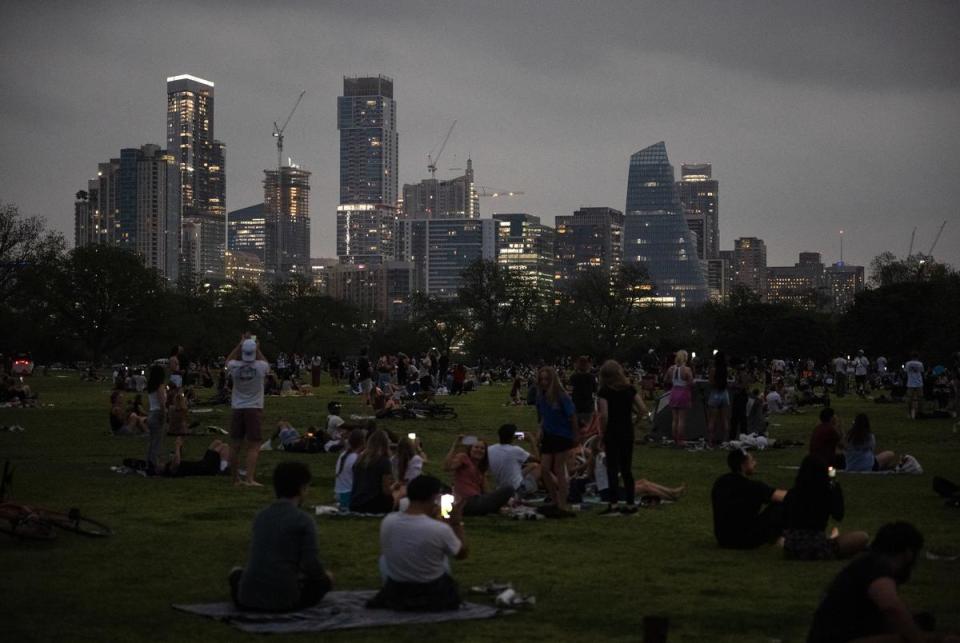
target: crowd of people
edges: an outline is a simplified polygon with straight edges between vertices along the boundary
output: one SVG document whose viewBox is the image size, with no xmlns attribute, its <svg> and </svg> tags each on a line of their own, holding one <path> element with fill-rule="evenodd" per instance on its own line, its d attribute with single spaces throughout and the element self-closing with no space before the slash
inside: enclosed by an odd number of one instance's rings
<svg viewBox="0 0 960 643">
<path fill-rule="evenodd" d="M 296 453 L 336 453 L 333 494 L 343 512 L 381 515 L 379 568 L 383 586 L 370 606 L 424 610 L 456 609 L 461 600 L 449 560 L 467 557 L 464 517 L 503 513 L 529 504 L 546 518 L 573 518 L 585 497 L 595 493 L 603 505 L 601 516 L 632 514 L 647 501 L 677 501 L 687 489 L 634 478 L 633 451 L 661 388 L 669 411 L 672 443 L 685 446 L 689 413 L 702 411 L 706 420 L 706 443 L 714 446 L 748 432 L 764 432 L 770 415 L 800 412 L 807 406 L 822 406 L 791 489 L 772 488 L 757 479 L 758 461 L 753 453 L 734 447 L 727 455 L 728 472 L 718 477 L 711 490 L 714 535 L 719 547 L 747 550 L 775 543 L 790 560 L 825 560 L 858 557 L 835 578 L 815 613 L 811 641 L 839 641 L 883 633 L 914 636 L 917 625 L 897 594 L 897 587 L 907 581 L 923 537 L 908 523 L 885 524 L 871 540 L 866 532 L 827 527 L 844 519 L 847 502 L 835 472 L 877 472 L 895 468 L 901 460 L 892 450 L 880 450 L 867 413 L 858 413 L 846 432 L 829 399 L 853 393 L 879 401 L 901 400 L 909 417 L 917 420 L 937 411 L 955 414 L 960 407 L 960 366 L 926 368 L 915 355 L 899 369 L 890 369 L 886 358 L 841 357 L 818 367 L 810 360 L 734 361 L 718 350 L 706 360 L 680 349 L 664 361 L 652 353 L 632 367 L 610 359 L 596 366 L 587 355 L 570 362 L 533 368 L 511 364 L 470 369 L 443 354 L 387 355 L 371 361 L 365 349 L 356 359 L 279 357 L 271 367 L 254 337 L 245 337 L 226 358 L 220 380 L 231 404 L 230 443 L 214 440 L 198 461 L 184 460 L 182 435 L 190 430 L 188 410 L 192 400 L 179 347 L 144 373 L 121 373 L 122 389 L 111 393 L 110 426 L 113 433 L 147 435 L 147 473 L 166 476 L 228 475 L 236 486 L 261 487 L 256 474 L 260 450 L 274 448 Z M 459 434 L 440 463 L 430 461 L 417 434 L 398 435 L 373 420 L 343 420 L 340 403 L 330 402 L 326 421 L 301 433 L 283 418 L 266 441 L 262 427 L 264 402 L 272 376 L 282 382 L 299 381 L 301 371 L 308 372 L 314 389 L 324 373 L 376 413 L 414 394 L 463 394 L 496 379 L 510 382 L 509 404 L 532 406 L 539 430 L 523 432 L 510 422 L 500 425 L 493 440 Z M 247 610 L 286 611 L 316 604 L 333 586 L 333 576 L 319 560 L 315 522 L 301 510 L 311 479 L 310 469 L 300 462 L 281 462 L 272 473 L 276 501 L 256 516 L 247 566 L 229 574 L 234 603 Z M 163 434 L 178 435 L 172 458 L 161 460 Z M 441 470 L 453 481 L 449 487 L 434 474 Z M 124 389 L 135 396 L 125 402 Z"/>
</svg>

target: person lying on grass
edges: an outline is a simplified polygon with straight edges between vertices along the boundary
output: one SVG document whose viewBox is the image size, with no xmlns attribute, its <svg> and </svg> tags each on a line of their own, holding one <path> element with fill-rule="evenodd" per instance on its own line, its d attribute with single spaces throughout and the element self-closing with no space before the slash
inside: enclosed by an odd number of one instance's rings
<svg viewBox="0 0 960 643">
<path fill-rule="evenodd" d="M 713 512 L 714 533 L 719 545 L 726 548 L 751 549 L 782 537 L 783 523 L 782 503 L 787 495 L 787 490 L 773 488 L 760 481 L 749 479 L 756 471 L 757 462 L 752 455 L 741 449 L 728 453 L 727 462 L 730 471 L 718 478 L 713 486 L 711 495 Z"/>
<path fill-rule="evenodd" d="M 391 513 L 381 522 L 380 535 L 381 554 L 379 564 L 383 585 L 380 592 L 366 605 L 371 608 L 422 611 L 458 610 L 461 601 L 458 587 L 450 573 L 449 556 L 461 560 L 467 558 L 468 552 L 462 519 L 464 500 L 455 503 L 447 519 L 442 518 L 441 505 L 442 483 L 436 477 L 420 475 L 406 486 L 409 505 L 405 511 Z"/>
<path fill-rule="evenodd" d="M 960 643 L 960 636 L 932 634 L 934 620 L 931 614 L 913 614 L 898 593 L 899 587 L 908 582 L 924 541 L 922 534 L 910 523 L 897 522 L 882 525 L 871 544 L 870 550 L 844 567 L 831 582 L 814 614 L 812 625 L 807 638 L 808 643 L 844 643 L 848 642 L 881 643 L 940 641 L 950 643 Z"/>
<path fill-rule="evenodd" d="M 464 502 L 464 515 L 477 516 L 496 513 L 509 502 L 515 492 L 515 488 L 510 484 L 501 486 L 491 493 L 486 493 L 486 473 L 489 468 L 486 443 L 471 436 L 468 440 L 461 434 L 450 448 L 444 463 L 444 469 L 454 474 L 455 495 Z"/>
<path fill-rule="evenodd" d="M 866 532 L 857 531 L 841 534 L 836 527 L 828 538 L 825 531 L 829 517 L 839 522 L 843 519 L 845 511 L 843 494 L 840 485 L 833 479 L 834 469 L 829 469 L 815 456 L 808 455 L 804 458 L 797 475 L 795 484 L 786 497 L 784 504 L 785 512 L 784 553 L 787 558 L 803 560 L 824 560 L 850 557 L 866 548 L 869 538 Z"/>
<path fill-rule="evenodd" d="M 123 396 L 121 391 L 113 391 L 111 394 L 110 426 L 111 432 L 115 435 L 132 435 L 143 434 L 147 432 L 146 418 L 126 409 L 123 400 Z"/>
<path fill-rule="evenodd" d="M 302 462 L 281 462 L 274 470 L 273 479 L 276 501 L 258 513 L 253 522 L 249 559 L 246 568 L 234 567 L 229 577 L 232 598 L 237 607 L 244 610 L 279 612 L 298 610 L 316 605 L 333 586 L 333 576 L 325 570 L 318 557 L 317 534 L 314 520 L 301 509 L 311 478 L 310 470 Z"/>
<path fill-rule="evenodd" d="M 202 458 L 197 461 L 184 461 L 182 457 L 182 450 L 184 442 L 183 436 L 178 436 L 175 441 L 175 448 L 173 458 L 165 464 L 161 470 L 161 475 L 169 477 L 212 476 L 229 473 L 231 451 L 229 445 L 219 440 L 214 440 L 207 448 Z"/>
</svg>

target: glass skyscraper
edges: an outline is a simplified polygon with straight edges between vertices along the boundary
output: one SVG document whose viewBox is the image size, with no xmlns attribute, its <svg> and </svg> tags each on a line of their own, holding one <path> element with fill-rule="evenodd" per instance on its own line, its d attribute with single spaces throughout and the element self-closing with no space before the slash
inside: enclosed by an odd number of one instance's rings
<svg viewBox="0 0 960 643">
<path fill-rule="evenodd" d="M 699 305 L 707 302 L 709 298 L 705 272 L 697 253 L 697 236 L 687 225 L 676 189 L 673 166 L 669 162 L 664 142 L 660 142 L 636 152 L 630 159 L 624 227 L 623 261 L 645 264 L 654 287 L 651 302 L 660 305 L 682 307 Z"/>
<path fill-rule="evenodd" d="M 340 204 L 379 204 L 396 207 L 398 199 L 398 141 L 396 103 L 393 97 L 393 80 L 383 76 L 372 77 L 344 78 L 342 96 L 338 97 L 338 129 L 340 133 Z"/>
</svg>

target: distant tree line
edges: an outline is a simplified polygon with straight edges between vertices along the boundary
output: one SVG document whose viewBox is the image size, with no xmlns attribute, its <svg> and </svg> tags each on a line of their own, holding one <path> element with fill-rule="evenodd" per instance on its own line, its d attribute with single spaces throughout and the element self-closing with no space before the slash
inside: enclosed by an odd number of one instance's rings
<svg viewBox="0 0 960 643">
<path fill-rule="evenodd" d="M 0 205 L 0 329 L 0 354 L 29 351 L 37 363 L 92 361 L 99 364 L 121 361 L 146 362 L 166 355 L 171 346 L 181 344 L 195 360 L 213 359 L 228 352 L 244 330 L 256 333 L 267 353 L 285 352 L 355 355 L 363 345 L 375 352 L 421 352 L 433 349 L 457 353 L 470 360 L 538 361 L 585 354 L 635 361 L 652 348 L 662 354 L 681 348 L 707 355 L 718 347 L 737 357 L 811 357 L 821 362 L 858 349 L 897 360 L 918 349 L 929 360 L 944 360 L 957 349 L 960 336 L 960 275 L 945 265 L 882 253 L 871 265 L 870 288 L 857 296 L 854 306 L 842 316 L 802 310 L 785 305 L 764 303 L 748 289 L 736 288 L 725 305 L 711 304 L 692 309 L 667 309 L 641 305 L 650 280 L 642 266 L 624 266 L 613 275 L 598 271 L 586 271 L 557 293 L 543 294 L 494 262 L 479 261 L 465 269 L 458 296 L 450 301 L 415 294 L 408 319 L 387 321 L 325 295 L 307 278 L 296 276 L 261 287 L 244 283 L 210 292 L 187 280 L 171 285 L 131 253 L 113 246 L 87 246 L 67 251 L 63 236 L 46 228 L 42 219 L 22 217 L 14 205 Z"/>
</svg>

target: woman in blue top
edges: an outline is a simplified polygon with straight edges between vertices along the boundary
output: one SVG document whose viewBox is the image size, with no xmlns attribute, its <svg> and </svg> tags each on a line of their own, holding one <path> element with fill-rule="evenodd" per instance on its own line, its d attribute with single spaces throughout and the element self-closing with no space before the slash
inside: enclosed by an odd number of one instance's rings
<svg viewBox="0 0 960 643">
<path fill-rule="evenodd" d="M 567 475 L 566 464 L 568 453 L 576 444 L 577 419 L 573 402 L 565 390 L 555 370 L 551 367 L 541 367 L 538 372 L 538 380 L 536 404 L 541 427 L 541 442 L 540 449 L 544 483 L 560 517 L 571 517 L 576 515 L 570 512 L 567 504 L 569 483 Z"/>
<path fill-rule="evenodd" d="M 844 454 L 846 471 L 879 471 L 893 468 L 897 462 L 896 454 L 892 451 L 884 451 L 876 454 L 876 439 L 871 430 L 869 420 L 866 414 L 861 413 L 856 416 L 853 424 L 846 437 L 846 446 Z"/>
</svg>

